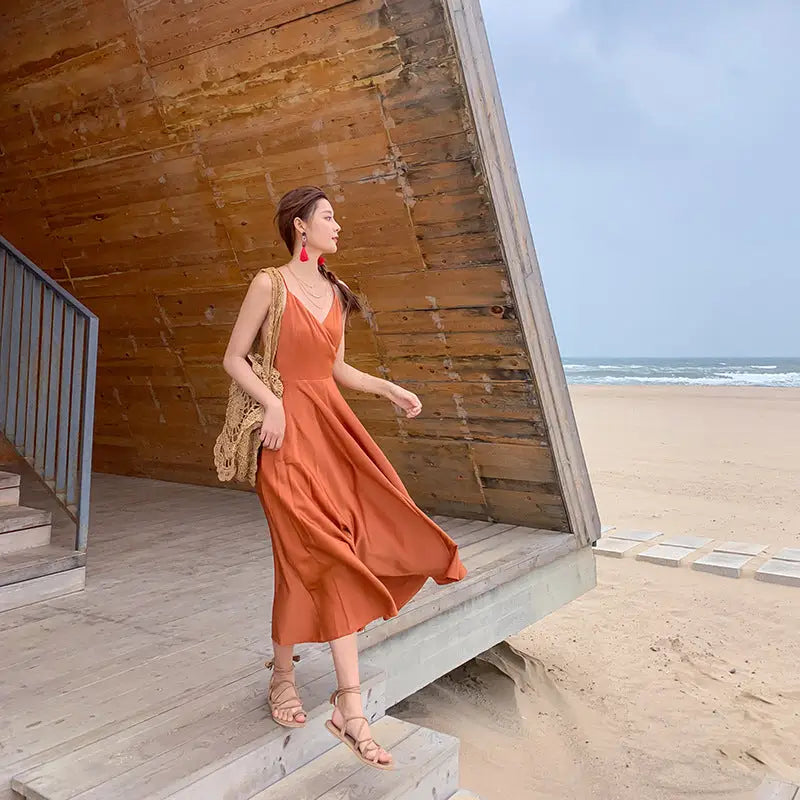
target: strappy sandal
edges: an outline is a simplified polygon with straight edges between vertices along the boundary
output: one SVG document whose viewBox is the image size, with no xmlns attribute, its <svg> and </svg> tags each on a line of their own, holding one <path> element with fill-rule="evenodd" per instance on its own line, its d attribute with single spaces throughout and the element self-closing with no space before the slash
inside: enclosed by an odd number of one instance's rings
<svg viewBox="0 0 800 800">
<path fill-rule="evenodd" d="M 341 728 L 337 727 L 331 719 L 326 721 L 325 726 L 331 734 L 348 746 L 360 761 L 367 765 L 384 770 L 391 770 L 395 767 L 393 761 L 383 763 L 378 760 L 381 747 L 371 736 L 358 739 L 346 732 L 347 724 L 353 720 L 360 719 L 368 724 L 368 718 L 362 715 L 346 717 L 340 708 L 344 722 Z M 360 686 L 339 688 L 331 694 L 330 702 L 336 709 L 338 697 L 346 693 L 360 693 Z M 373 754 L 374 758 L 368 757 L 369 752 Z M 366 747 L 361 747 L 364 743 L 368 743 Z"/>
<path fill-rule="evenodd" d="M 294 680 L 287 678 L 272 678 L 267 700 L 274 721 L 280 725 L 290 728 L 297 728 L 302 727 L 306 724 L 308 716 L 302 707 Z M 274 660 L 265 661 L 265 667 L 272 669 L 274 676 L 292 674 L 294 667 L 283 670 L 275 667 Z M 292 712 L 292 720 L 282 719 L 276 716 L 276 711 L 288 710 L 293 707 L 297 709 Z M 293 691 L 293 697 L 283 697 L 284 693 L 289 689 Z M 301 722 L 295 718 L 302 713 L 307 719 Z M 293 661 L 298 662 L 301 656 L 293 656 Z"/>
</svg>

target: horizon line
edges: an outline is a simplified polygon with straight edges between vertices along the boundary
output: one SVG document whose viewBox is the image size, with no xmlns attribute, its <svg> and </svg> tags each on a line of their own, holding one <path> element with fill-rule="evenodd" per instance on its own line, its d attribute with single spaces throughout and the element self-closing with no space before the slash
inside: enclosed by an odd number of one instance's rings
<svg viewBox="0 0 800 800">
<path fill-rule="evenodd" d="M 668 355 L 664 356 L 646 355 L 598 355 L 594 356 L 586 355 L 565 355 L 561 354 L 561 359 L 577 360 L 582 359 L 639 359 L 643 360 L 650 359 L 714 359 L 721 360 L 725 359 L 780 360 L 796 359 L 800 360 L 800 354 L 794 355 L 678 355 Z"/>
</svg>

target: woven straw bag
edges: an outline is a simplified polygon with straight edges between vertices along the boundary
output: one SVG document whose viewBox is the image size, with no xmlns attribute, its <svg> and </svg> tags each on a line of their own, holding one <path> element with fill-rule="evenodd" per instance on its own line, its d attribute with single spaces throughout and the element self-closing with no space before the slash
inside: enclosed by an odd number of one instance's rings
<svg viewBox="0 0 800 800">
<path fill-rule="evenodd" d="M 264 417 L 264 407 L 244 390 L 236 381 L 232 379 L 229 390 L 225 421 L 214 447 L 214 460 L 219 480 L 224 482 L 234 480 L 255 485 L 258 452 L 261 446 L 260 430 Z M 282 277 L 276 268 L 268 268 L 263 271 L 268 273 L 272 279 L 272 292 L 268 330 L 262 354 L 250 352 L 246 357 L 254 373 L 279 398 L 283 396 L 283 387 L 279 372 L 273 367 L 285 297 L 285 287 Z"/>
</svg>

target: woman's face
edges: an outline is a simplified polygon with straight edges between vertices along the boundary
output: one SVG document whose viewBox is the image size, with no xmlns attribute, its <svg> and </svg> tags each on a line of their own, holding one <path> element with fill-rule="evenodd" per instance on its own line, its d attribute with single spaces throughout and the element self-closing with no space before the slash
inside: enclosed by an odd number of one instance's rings
<svg viewBox="0 0 800 800">
<path fill-rule="evenodd" d="M 334 218 L 333 210 L 329 201 L 323 198 L 318 201 L 310 219 L 305 225 L 308 246 L 324 253 L 333 253 L 337 252 L 338 235 L 341 228 Z"/>
</svg>

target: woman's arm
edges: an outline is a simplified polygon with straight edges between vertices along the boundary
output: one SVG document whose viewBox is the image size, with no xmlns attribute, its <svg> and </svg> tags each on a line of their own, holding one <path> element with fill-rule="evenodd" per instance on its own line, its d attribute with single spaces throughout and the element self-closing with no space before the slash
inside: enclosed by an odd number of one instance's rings
<svg viewBox="0 0 800 800">
<path fill-rule="evenodd" d="M 422 405 L 417 395 L 394 383 L 358 370 L 344 362 L 344 330 L 343 332 L 333 369 L 333 376 L 338 384 L 357 391 L 373 393 L 388 399 L 406 413 L 409 418 L 416 417 L 421 411 Z"/>
<path fill-rule="evenodd" d="M 407 417 L 415 417 L 420 413 L 422 406 L 418 397 L 413 393 L 394 383 L 356 369 L 344 361 L 345 345 L 345 315 L 343 314 L 343 324 L 342 333 L 333 368 L 333 377 L 338 384 L 356 391 L 372 393 L 385 397 L 405 411 Z"/>
<path fill-rule="evenodd" d="M 254 374 L 246 357 L 262 325 L 269 313 L 272 294 L 272 282 L 269 274 L 260 271 L 252 280 L 242 304 L 231 334 L 223 360 L 223 367 L 230 377 L 234 380 L 250 395 L 267 409 L 281 405 L 281 400 Z"/>
<path fill-rule="evenodd" d="M 376 394 L 388 398 L 392 384 L 385 380 L 356 369 L 344 361 L 344 341 L 342 338 L 333 368 L 333 377 L 339 385 L 356 391 Z"/>
<path fill-rule="evenodd" d="M 344 361 L 345 347 L 346 314 L 342 313 L 342 330 L 339 347 L 337 351 L 333 368 L 333 376 L 338 385 L 357 391 L 376 394 L 387 397 L 392 384 L 388 381 L 358 370 Z M 342 302 L 340 292 L 336 290 L 336 302 Z"/>
<path fill-rule="evenodd" d="M 356 391 L 376 394 L 382 396 L 387 397 L 393 384 L 385 380 L 356 369 L 344 361 L 344 326 L 333 368 L 333 377 L 339 385 Z"/>
</svg>

